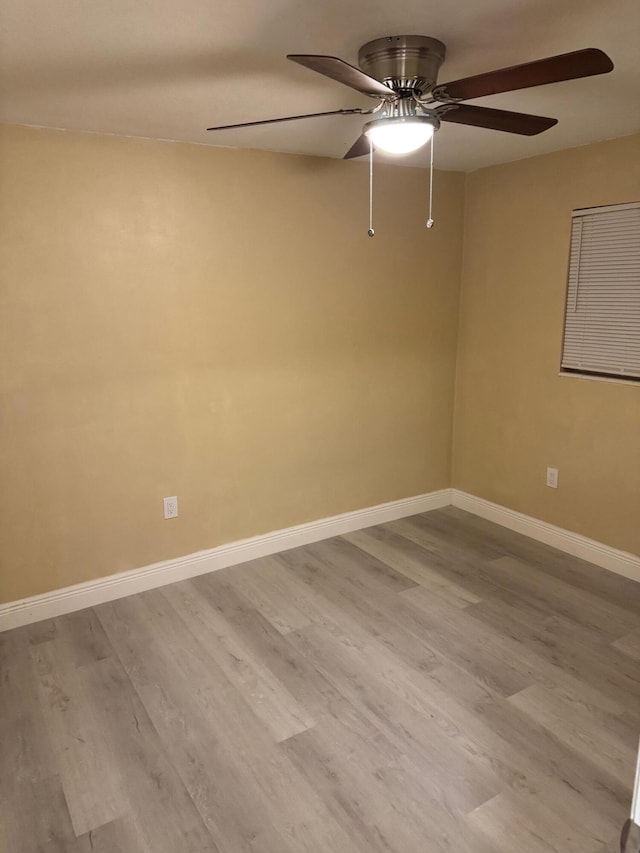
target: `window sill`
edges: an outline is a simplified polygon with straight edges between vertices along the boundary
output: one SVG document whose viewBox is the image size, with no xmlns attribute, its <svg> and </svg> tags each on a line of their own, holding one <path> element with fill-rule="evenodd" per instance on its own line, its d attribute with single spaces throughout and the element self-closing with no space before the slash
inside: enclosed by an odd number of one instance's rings
<svg viewBox="0 0 640 853">
<path fill-rule="evenodd" d="M 584 380 L 604 382 L 640 387 L 640 379 L 636 380 L 620 378 L 609 376 L 602 376 L 564 371 L 559 371 L 558 376 L 566 378 L 571 378 L 579 380 Z"/>
</svg>

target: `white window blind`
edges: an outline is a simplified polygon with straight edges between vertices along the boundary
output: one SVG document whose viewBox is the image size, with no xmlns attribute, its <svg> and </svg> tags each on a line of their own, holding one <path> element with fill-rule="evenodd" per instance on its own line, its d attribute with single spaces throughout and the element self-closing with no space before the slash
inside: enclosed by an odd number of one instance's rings
<svg viewBox="0 0 640 853">
<path fill-rule="evenodd" d="M 640 202 L 573 211 L 569 270 L 562 361 L 562 370 L 582 373 L 640 379 Z"/>
</svg>

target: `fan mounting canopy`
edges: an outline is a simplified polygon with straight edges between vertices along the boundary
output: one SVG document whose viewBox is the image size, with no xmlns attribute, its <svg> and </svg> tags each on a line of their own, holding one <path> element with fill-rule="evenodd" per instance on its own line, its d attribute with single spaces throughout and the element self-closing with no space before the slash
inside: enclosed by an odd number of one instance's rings
<svg viewBox="0 0 640 853">
<path fill-rule="evenodd" d="M 440 41 L 431 37 L 415 35 L 402 35 L 379 38 L 367 43 L 360 48 L 358 55 L 358 63 L 361 69 L 371 76 L 383 82 L 396 91 L 409 90 L 421 94 L 428 92 L 435 86 L 440 67 L 446 56 L 446 46 Z"/>
</svg>

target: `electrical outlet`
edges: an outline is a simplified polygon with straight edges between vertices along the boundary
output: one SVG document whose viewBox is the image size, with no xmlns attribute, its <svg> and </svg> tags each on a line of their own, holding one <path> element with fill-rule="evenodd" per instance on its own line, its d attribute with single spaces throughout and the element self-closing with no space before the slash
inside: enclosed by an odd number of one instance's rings
<svg viewBox="0 0 640 853">
<path fill-rule="evenodd" d="M 546 485 L 549 487 L 557 489 L 558 487 L 558 469 L 549 467 L 547 468 Z"/>
<path fill-rule="evenodd" d="M 178 501 L 177 496 L 172 496 L 163 498 L 164 519 L 169 519 L 178 517 Z"/>
</svg>

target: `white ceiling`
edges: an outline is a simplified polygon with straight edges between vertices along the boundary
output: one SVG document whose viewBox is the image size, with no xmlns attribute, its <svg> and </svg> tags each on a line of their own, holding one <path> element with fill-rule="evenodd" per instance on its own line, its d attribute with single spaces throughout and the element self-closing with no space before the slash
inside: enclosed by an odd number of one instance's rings
<svg viewBox="0 0 640 853">
<path fill-rule="evenodd" d="M 205 126 L 356 106 L 371 107 L 371 100 L 284 59 L 287 53 L 327 53 L 355 64 L 360 44 L 384 35 L 417 34 L 433 36 L 445 42 L 449 53 L 440 74 L 440 82 L 582 48 L 597 47 L 609 54 L 616 68 L 611 74 L 480 99 L 473 103 L 557 117 L 560 124 L 535 138 L 448 124 L 443 125 L 436 138 L 436 167 L 466 170 L 640 131 L 640 2 L 636 0 L 396 0 L 392 3 L 363 0 L 55 0 L 3 0 L 0 27 L 0 120 L 6 122 L 337 157 L 341 157 L 360 133 L 363 120 L 355 116 L 318 119 L 207 135 Z M 402 162 L 421 164 L 423 154 Z"/>
</svg>

